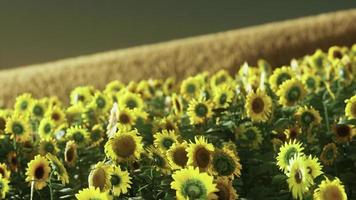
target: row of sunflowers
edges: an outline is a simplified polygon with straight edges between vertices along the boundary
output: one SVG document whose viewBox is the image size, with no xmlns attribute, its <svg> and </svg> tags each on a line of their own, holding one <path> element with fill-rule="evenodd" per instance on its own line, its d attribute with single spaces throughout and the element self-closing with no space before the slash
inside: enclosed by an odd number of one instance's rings
<svg viewBox="0 0 356 200">
<path fill-rule="evenodd" d="M 274 69 L 265 61 L 261 59 L 256 66 L 242 65 L 234 76 L 223 70 L 213 74 L 205 72 L 188 78 L 179 83 L 173 78 L 162 80 L 145 80 L 124 84 L 118 81 L 109 82 L 102 91 L 90 86 L 77 87 L 70 93 L 70 102 L 67 106 L 54 96 L 38 99 L 26 93 L 17 97 L 13 107 L 0 109 L 0 199 L 69 199 L 90 200 L 127 199 L 233 199 L 241 198 L 254 199 L 295 199 L 340 200 L 356 198 L 356 81 L 356 45 L 350 48 L 333 46 L 326 53 L 318 49 L 314 54 L 291 60 L 290 65 Z"/>
</svg>

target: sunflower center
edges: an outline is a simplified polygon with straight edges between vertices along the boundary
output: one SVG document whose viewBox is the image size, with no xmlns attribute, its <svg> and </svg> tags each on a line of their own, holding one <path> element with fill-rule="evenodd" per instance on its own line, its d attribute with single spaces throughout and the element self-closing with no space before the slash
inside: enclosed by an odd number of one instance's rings
<svg viewBox="0 0 356 200">
<path fill-rule="evenodd" d="M 178 99 L 175 99 L 175 106 L 178 111 L 181 111 L 181 105 Z"/>
<path fill-rule="evenodd" d="M 248 129 L 245 133 L 246 136 L 248 140 L 252 141 L 256 139 L 256 134 L 254 130 L 250 129 Z"/>
<path fill-rule="evenodd" d="M 162 140 L 162 144 L 167 151 L 170 147 L 171 147 L 174 142 L 171 138 L 165 138 Z"/>
<path fill-rule="evenodd" d="M 301 116 L 301 120 L 304 125 L 308 125 L 313 122 L 315 118 L 313 114 L 307 111 L 305 112 L 303 112 Z"/>
<path fill-rule="evenodd" d="M 68 162 L 72 162 L 74 158 L 75 154 L 75 152 L 74 148 L 69 148 L 65 153 L 65 157 L 67 161 Z"/>
<path fill-rule="evenodd" d="M 137 102 L 133 99 L 129 99 L 126 101 L 126 105 L 129 109 L 133 109 L 137 107 Z"/>
<path fill-rule="evenodd" d="M 342 137 L 346 137 L 350 135 L 351 134 L 351 130 L 349 126 L 345 124 L 339 124 L 337 125 L 336 126 L 336 132 L 338 136 Z"/>
<path fill-rule="evenodd" d="M 228 176 L 232 174 L 233 174 L 234 171 L 236 166 L 235 165 L 235 164 L 231 157 L 225 154 L 221 153 L 214 156 L 213 160 L 213 164 L 214 168 L 218 173 L 221 176 Z"/>
<path fill-rule="evenodd" d="M 5 170 L 2 168 L 0 168 L 0 174 L 3 176 L 1 177 L 5 177 Z"/>
<path fill-rule="evenodd" d="M 187 164 L 188 158 L 187 153 L 185 149 L 186 148 L 180 147 L 182 148 L 178 148 L 174 151 L 173 155 L 173 159 L 174 163 L 175 163 L 180 166 L 183 167 Z"/>
<path fill-rule="evenodd" d="M 353 103 L 351 106 L 351 110 L 352 116 L 356 117 L 356 103 Z"/>
<path fill-rule="evenodd" d="M 339 189 L 335 186 L 329 186 L 325 191 L 323 194 L 323 199 L 328 200 L 343 200 L 342 195 Z"/>
<path fill-rule="evenodd" d="M 129 124 L 130 122 L 130 118 L 127 113 L 120 113 L 119 118 L 120 123 L 125 124 Z"/>
<path fill-rule="evenodd" d="M 28 106 L 28 102 L 26 101 L 22 101 L 20 105 L 21 110 L 26 110 Z"/>
<path fill-rule="evenodd" d="M 44 131 L 46 134 L 50 133 L 52 128 L 50 124 L 46 124 L 44 127 Z"/>
<path fill-rule="evenodd" d="M 103 97 L 99 97 L 96 99 L 96 103 L 99 109 L 100 107 L 101 109 L 105 107 L 106 103 L 105 99 Z"/>
<path fill-rule="evenodd" d="M 264 109 L 264 105 L 265 107 L 263 99 L 259 97 L 258 97 L 254 99 L 252 103 L 252 110 L 256 113 L 261 113 Z"/>
<path fill-rule="evenodd" d="M 195 93 L 196 89 L 196 88 L 194 84 L 188 84 L 186 89 L 188 93 L 191 93 L 189 94 Z"/>
<path fill-rule="evenodd" d="M 42 107 L 38 105 L 36 105 L 35 107 L 34 105 L 33 112 L 35 115 L 40 117 L 43 116 L 44 111 Z"/>
<path fill-rule="evenodd" d="M 342 55 L 341 51 L 337 50 L 333 51 L 333 54 L 332 54 L 334 58 L 336 58 L 341 59 L 343 55 Z"/>
<path fill-rule="evenodd" d="M 231 199 L 230 194 L 230 190 L 229 192 L 228 186 L 227 186 L 223 184 L 217 184 L 217 188 L 219 191 L 215 193 L 218 197 L 219 200 L 229 200 Z"/>
<path fill-rule="evenodd" d="M 127 158 L 133 155 L 136 149 L 136 145 L 134 139 L 130 136 L 123 136 L 123 137 L 116 139 L 114 144 L 113 146 L 113 150 L 116 155 L 120 157 Z"/>
<path fill-rule="evenodd" d="M 175 127 L 173 123 L 171 122 L 167 122 L 165 126 L 166 129 L 170 131 L 175 130 Z"/>
<path fill-rule="evenodd" d="M 315 81 L 312 77 L 309 77 L 306 81 L 306 86 L 307 84 L 308 88 L 314 89 L 315 87 L 316 82 Z"/>
<path fill-rule="evenodd" d="M 54 147 L 52 143 L 46 143 L 45 146 L 45 148 L 44 148 L 46 152 L 53 153 L 54 151 Z"/>
<path fill-rule="evenodd" d="M 106 178 L 107 178 L 105 170 L 101 168 L 99 168 L 95 170 L 93 174 L 92 179 L 93 183 L 92 181 L 94 187 L 100 188 L 100 190 L 103 190 L 105 188 L 106 182 Z"/>
<path fill-rule="evenodd" d="M 222 93 L 224 94 L 221 94 L 219 101 L 221 105 L 222 103 L 222 105 L 226 103 L 227 99 L 227 97 L 226 93 Z"/>
<path fill-rule="evenodd" d="M 298 100 L 301 94 L 300 88 L 296 86 L 295 86 L 291 88 L 290 89 L 287 93 L 287 97 L 286 95 L 288 101 L 293 102 Z"/>
<path fill-rule="evenodd" d="M 111 184 L 114 186 L 116 186 L 120 184 L 121 182 L 121 177 L 115 174 L 111 176 Z"/>
<path fill-rule="evenodd" d="M 4 130 L 6 127 L 6 120 L 4 118 L 0 117 L 0 130 Z"/>
<path fill-rule="evenodd" d="M 13 132 L 17 135 L 19 135 L 23 134 L 24 130 L 24 126 L 23 128 L 22 124 L 18 123 L 15 122 L 12 127 Z"/>
<path fill-rule="evenodd" d="M 58 121 L 60 119 L 60 115 L 57 113 L 52 113 L 51 117 L 54 121 Z"/>
<path fill-rule="evenodd" d="M 209 165 L 211 157 L 210 159 L 210 153 L 206 148 L 202 147 L 201 147 L 197 149 L 195 153 L 195 159 L 197 164 L 199 168 L 205 168 Z"/>
<path fill-rule="evenodd" d="M 294 176 L 296 183 L 300 184 L 302 181 L 303 177 L 302 172 L 298 169 L 297 169 L 294 175 Z"/>
<path fill-rule="evenodd" d="M 279 75 L 277 79 L 277 85 L 279 86 L 280 85 L 285 81 L 290 79 L 292 77 L 287 73 L 283 73 Z"/>
<path fill-rule="evenodd" d="M 43 178 L 45 173 L 44 167 L 45 166 L 42 165 L 38 166 L 35 170 L 34 175 L 37 180 L 41 179 Z"/>
<path fill-rule="evenodd" d="M 84 137 L 82 133 L 78 131 L 79 132 L 75 132 L 73 135 L 73 139 L 78 143 L 80 143 L 84 141 Z"/>
<path fill-rule="evenodd" d="M 207 115 L 208 111 L 208 109 L 206 105 L 202 103 L 198 103 L 200 104 L 197 104 L 195 108 L 195 112 L 198 117 L 205 117 Z"/>
<path fill-rule="evenodd" d="M 332 149 L 328 149 L 326 152 L 326 158 L 329 160 L 333 160 L 334 156 L 334 151 Z"/>
<path fill-rule="evenodd" d="M 206 189 L 204 185 L 201 181 L 194 179 L 188 179 L 183 185 L 183 191 L 182 189 L 183 196 L 187 197 L 190 199 L 204 199 L 205 196 L 206 198 Z"/>
<path fill-rule="evenodd" d="M 94 141 L 98 141 L 101 137 L 100 130 L 94 130 L 91 135 L 91 139 Z"/>
<path fill-rule="evenodd" d="M 292 147 L 288 149 L 285 154 L 284 158 L 284 162 L 287 164 L 289 164 L 290 159 L 298 152 L 296 148 L 294 147 Z"/>
</svg>

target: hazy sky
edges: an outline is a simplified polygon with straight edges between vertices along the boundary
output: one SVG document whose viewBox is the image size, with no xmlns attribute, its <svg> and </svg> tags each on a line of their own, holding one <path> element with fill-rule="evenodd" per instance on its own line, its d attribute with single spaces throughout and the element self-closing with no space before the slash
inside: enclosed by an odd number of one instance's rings
<svg viewBox="0 0 356 200">
<path fill-rule="evenodd" d="M 152 1 L 88 0 L 61 1 L 37 0 L 0 0 L 0 68 L 14 67 L 81 55 L 144 44 L 154 43 L 179 38 L 221 31 L 269 22 L 343 9 L 356 8 L 356 1 L 299 0 L 295 1 L 278 0 L 260 1 L 265 3 L 259 4 L 255 1 L 244 1 L 240 0 L 226 1 L 176 1 L 160 0 Z"/>
</svg>

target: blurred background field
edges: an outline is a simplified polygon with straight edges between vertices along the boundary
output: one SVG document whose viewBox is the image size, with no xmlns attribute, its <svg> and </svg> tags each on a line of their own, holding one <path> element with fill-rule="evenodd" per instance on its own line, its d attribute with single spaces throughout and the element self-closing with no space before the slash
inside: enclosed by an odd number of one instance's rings
<svg viewBox="0 0 356 200">
<path fill-rule="evenodd" d="M 79 0 L 75 1 L 50 1 L 40 0 L 36 1 L 2 0 L 0 4 L 0 69 L 9 68 L 38 63 L 109 50 L 159 42 L 174 39 L 222 31 L 270 22 L 350 8 L 356 8 L 356 1 L 309 1 L 305 0 L 297 1 L 289 1 L 277 0 L 265 2 L 247 1 L 238 0 L 232 1 L 191 1 L 187 2 L 177 1 L 116 1 L 112 0 L 102 1 Z"/>
</svg>

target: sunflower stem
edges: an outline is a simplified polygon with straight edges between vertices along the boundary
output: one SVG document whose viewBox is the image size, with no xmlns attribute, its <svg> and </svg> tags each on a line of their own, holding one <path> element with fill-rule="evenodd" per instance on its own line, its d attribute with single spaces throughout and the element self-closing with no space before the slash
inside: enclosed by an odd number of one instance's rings
<svg viewBox="0 0 356 200">
<path fill-rule="evenodd" d="M 323 101 L 324 114 L 326 123 L 327 132 L 329 133 L 330 131 L 329 119 L 328 114 L 327 107 L 325 101 Z"/>
<path fill-rule="evenodd" d="M 47 185 L 49 185 L 50 193 L 50 200 L 53 200 L 53 196 L 55 196 L 53 194 L 52 181 L 53 169 L 50 174 L 49 180 L 49 184 Z"/>
</svg>

